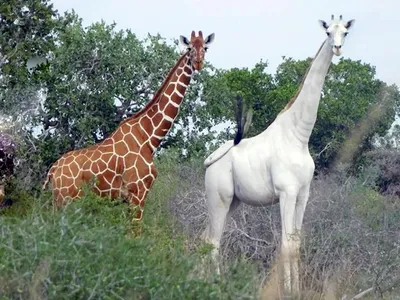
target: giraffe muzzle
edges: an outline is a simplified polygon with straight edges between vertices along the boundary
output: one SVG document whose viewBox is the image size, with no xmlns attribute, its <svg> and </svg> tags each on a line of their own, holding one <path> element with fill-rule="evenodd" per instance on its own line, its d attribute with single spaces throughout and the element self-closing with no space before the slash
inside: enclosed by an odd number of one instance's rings
<svg viewBox="0 0 400 300">
<path fill-rule="evenodd" d="M 200 71 L 203 67 L 204 63 L 201 61 L 195 61 L 193 65 L 194 69 Z"/>
</svg>

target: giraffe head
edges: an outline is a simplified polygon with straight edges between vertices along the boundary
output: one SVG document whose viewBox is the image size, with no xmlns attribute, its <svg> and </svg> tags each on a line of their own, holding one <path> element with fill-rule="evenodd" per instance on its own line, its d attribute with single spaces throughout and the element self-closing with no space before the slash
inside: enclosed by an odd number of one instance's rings
<svg viewBox="0 0 400 300">
<path fill-rule="evenodd" d="M 195 31 L 192 31 L 190 41 L 184 36 L 180 36 L 180 42 L 187 47 L 187 50 L 190 54 L 190 58 L 192 65 L 195 70 L 201 70 L 204 64 L 204 57 L 209 45 L 213 42 L 215 35 L 214 33 L 211 34 L 204 39 L 202 31 L 201 30 L 196 38 Z"/>
<path fill-rule="evenodd" d="M 333 52 L 336 56 L 340 56 L 342 53 L 342 47 L 344 43 L 345 38 L 348 34 L 349 30 L 354 24 L 355 20 L 353 19 L 349 21 L 342 21 L 342 15 L 340 15 L 339 20 L 335 20 L 333 14 L 331 17 L 331 22 L 328 26 L 327 22 L 320 20 L 318 21 L 326 33 L 328 37 L 328 42 L 331 43 Z"/>
</svg>

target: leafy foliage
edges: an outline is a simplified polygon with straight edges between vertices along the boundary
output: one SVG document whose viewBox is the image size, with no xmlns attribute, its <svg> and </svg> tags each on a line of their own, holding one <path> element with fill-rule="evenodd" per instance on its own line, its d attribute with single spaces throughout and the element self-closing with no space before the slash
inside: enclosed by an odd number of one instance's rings
<svg viewBox="0 0 400 300">
<path fill-rule="evenodd" d="M 397 86 L 388 86 L 375 77 L 375 68 L 368 64 L 343 58 L 336 64 L 332 64 L 326 79 L 321 98 L 318 114 L 317 121 L 310 139 L 310 148 L 317 165 L 317 169 L 329 167 L 334 161 L 339 151 L 348 151 L 340 147 L 352 131 L 358 129 L 365 118 L 369 126 L 362 132 L 362 136 L 357 142 L 357 155 L 371 148 L 374 135 L 384 135 L 390 128 L 400 107 L 400 94 Z M 286 58 L 278 67 L 276 74 L 272 77 L 265 72 L 266 64 L 259 63 L 252 70 L 246 69 L 233 69 L 216 73 L 215 77 L 210 77 L 205 86 L 206 91 L 203 97 L 207 103 L 207 109 L 211 118 L 222 121 L 233 120 L 232 111 L 227 112 L 226 107 L 230 107 L 231 100 L 235 94 L 243 96 L 254 110 L 253 128 L 250 134 L 258 134 L 267 128 L 296 92 L 312 60 L 310 59 L 296 61 L 290 58 Z M 377 116 L 376 107 L 380 109 Z M 232 138 L 231 134 L 226 138 Z"/>
</svg>

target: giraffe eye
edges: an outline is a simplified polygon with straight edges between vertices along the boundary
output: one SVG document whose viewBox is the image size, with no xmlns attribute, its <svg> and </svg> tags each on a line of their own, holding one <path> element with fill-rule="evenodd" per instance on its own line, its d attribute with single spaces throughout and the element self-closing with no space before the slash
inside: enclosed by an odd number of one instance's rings
<svg viewBox="0 0 400 300">
<path fill-rule="evenodd" d="M 348 34 L 348 32 L 346 32 L 345 31 L 344 36 L 347 36 Z"/>
<path fill-rule="evenodd" d="M 205 52 L 207 52 L 208 48 L 209 47 L 204 47 Z"/>
<path fill-rule="evenodd" d="M 327 36 L 329 37 L 330 36 L 330 32 L 326 32 Z"/>
</svg>

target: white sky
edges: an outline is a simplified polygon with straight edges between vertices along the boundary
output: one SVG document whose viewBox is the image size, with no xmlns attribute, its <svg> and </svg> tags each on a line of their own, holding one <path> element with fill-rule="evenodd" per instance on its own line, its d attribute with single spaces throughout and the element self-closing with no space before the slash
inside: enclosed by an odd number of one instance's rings
<svg viewBox="0 0 400 300">
<path fill-rule="evenodd" d="M 343 49 L 344 57 L 369 63 L 377 68 L 377 77 L 389 84 L 395 83 L 400 87 L 400 64 L 397 56 L 400 48 L 399 21 L 400 1 L 394 0 L 309 0 L 305 1 L 273 0 L 228 0 L 224 1 L 212 0 L 116 0 L 109 1 L 100 0 L 53 0 L 55 7 L 61 13 L 67 10 L 74 9 L 87 26 L 102 19 L 109 23 L 116 21 L 118 29 L 130 29 L 142 40 L 148 33 L 155 34 L 159 33 L 167 39 L 177 38 L 181 35 L 190 36 L 191 30 L 202 30 L 205 35 L 215 32 L 216 37 L 207 54 L 206 59 L 219 68 L 252 67 L 261 59 L 269 62 L 268 72 L 274 73 L 283 56 L 301 59 L 314 56 L 326 36 L 316 20 L 321 19 L 329 21 L 331 14 L 342 15 L 344 19 L 357 19 L 347 39 Z"/>
</svg>

